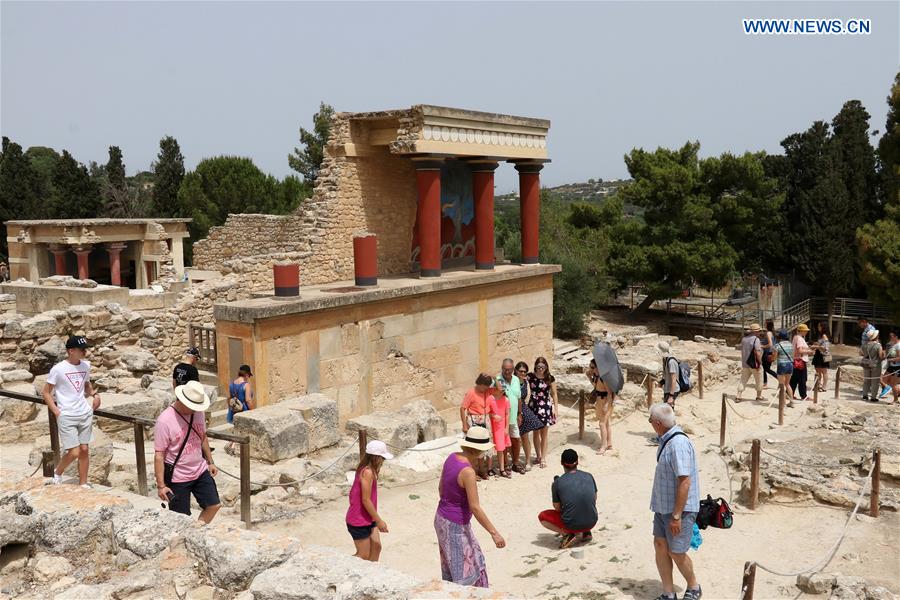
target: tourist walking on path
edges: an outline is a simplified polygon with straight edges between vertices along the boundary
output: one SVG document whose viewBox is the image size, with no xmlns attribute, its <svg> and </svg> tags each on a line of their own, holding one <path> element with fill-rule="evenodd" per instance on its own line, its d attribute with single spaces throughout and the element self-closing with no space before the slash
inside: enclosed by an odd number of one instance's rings
<svg viewBox="0 0 900 600">
<path fill-rule="evenodd" d="M 894 404 L 900 401 L 900 342 L 897 331 L 890 331 L 886 355 L 886 370 L 882 382 L 892 394 Z M 881 395 L 885 395 L 884 389 Z"/>
<path fill-rule="evenodd" d="M 555 425 L 558 414 L 558 397 L 555 379 L 550 372 L 547 360 L 543 357 L 538 357 L 535 361 L 533 371 L 526 376 L 529 386 L 529 406 L 544 426 L 535 431 L 535 447 L 538 463 L 541 468 L 545 468 L 549 436 L 549 427 Z"/>
<path fill-rule="evenodd" d="M 210 407 L 210 400 L 201 383 L 194 381 L 175 389 L 176 401 L 162 412 L 156 422 L 154 433 L 154 445 L 155 453 L 154 468 L 159 498 L 168 503 L 171 511 L 190 515 L 191 494 L 202 509 L 198 520 L 209 524 L 221 507 L 214 477 L 219 473 L 213 461 L 206 433 L 206 424 L 202 414 Z"/>
<path fill-rule="evenodd" d="M 776 334 L 776 343 L 774 347 L 777 377 L 779 384 L 779 389 L 784 389 L 786 393 L 789 388 L 791 378 L 793 370 L 793 360 L 794 354 L 793 347 L 788 340 L 788 332 L 784 329 L 780 329 Z"/>
<path fill-rule="evenodd" d="M 883 349 L 879 341 L 879 334 L 878 330 L 872 329 L 867 333 L 867 341 L 861 348 L 862 357 L 861 362 L 863 369 L 863 400 L 869 400 L 873 402 L 878 402 L 879 387 L 882 371 L 882 364 L 885 354 Z"/>
<path fill-rule="evenodd" d="M 498 384 L 494 384 L 498 387 L 493 388 L 494 406 L 495 413 L 492 417 L 491 422 L 491 426 L 494 443 L 494 448 L 496 452 L 498 461 L 498 475 L 507 478 L 511 478 L 511 473 L 509 465 L 506 461 L 506 451 L 511 446 L 511 441 L 509 433 L 510 423 L 509 417 L 510 411 L 509 399 L 503 393 Z"/>
<path fill-rule="evenodd" d="M 767 389 L 768 377 L 771 375 L 777 382 L 778 378 L 776 371 L 772 369 L 775 361 L 775 352 L 774 347 L 775 343 L 774 328 L 774 322 L 771 320 L 766 320 L 766 328 L 761 337 L 761 346 L 763 353 L 762 358 L 763 380 L 763 389 Z"/>
<path fill-rule="evenodd" d="M 42 396 L 50 412 L 56 417 L 60 447 L 65 453 L 61 458 L 49 483 L 59 484 L 63 473 L 74 460 L 78 459 L 79 484 L 86 488 L 92 487 L 88 483 L 89 461 L 89 446 L 92 436 L 93 411 L 99 408 L 101 401 L 90 380 L 90 363 L 85 359 L 88 343 L 83 336 L 72 336 L 65 343 L 67 358 L 52 367 L 42 391 Z"/>
<path fill-rule="evenodd" d="M 523 361 L 519 361 L 515 366 L 515 375 L 519 379 L 521 392 L 520 403 L 522 415 L 522 421 L 519 427 L 520 438 L 524 452 L 523 469 L 526 472 L 532 470 L 532 462 L 530 458 L 532 446 L 532 432 L 539 430 L 543 427 L 543 423 L 537 416 L 529 405 L 530 400 L 529 387 L 527 376 L 530 367 Z M 535 443 L 535 454 L 537 454 L 537 447 Z"/>
<path fill-rule="evenodd" d="M 568 548 L 574 543 L 579 535 L 582 542 L 586 543 L 592 540 L 591 530 L 598 522 L 598 513 L 596 505 L 597 495 L 597 487 L 593 476 L 588 472 L 578 470 L 578 453 L 573 449 L 565 449 L 561 456 L 561 463 L 564 469 L 563 475 L 555 477 L 551 487 L 553 509 L 544 510 L 539 514 L 538 519 L 542 526 L 562 536 L 559 549 Z"/>
<path fill-rule="evenodd" d="M 610 420 L 615 399 L 615 395 L 599 375 L 596 362 L 593 358 L 585 374 L 593 387 L 592 394 L 595 404 L 595 410 L 599 423 L 600 445 L 596 453 L 601 454 L 613 449 L 611 434 Z"/>
<path fill-rule="evenodd" d="M 801 323 L 797 328 L 792 340 L 793 358 L 793 371 L 791 375 L 790 384 L 792 395 L 791 401 L 787 406 L 793 406 L 793 400 L 807 401 L 809 399 L 807 393 L 807 381 L 808 373 L 807 364 L 810 356 L 813 352 L 804 338 L 809 331 L 807 324 Z M 800 398 L 797 397 L 797 392 L 799 392 Z"/>
<path fill-rule="evenodd" d="M 490 535 L 497 548 L 505 548 L 505 541 L 490 521 L 480 504 L 474 467 L 482 453 L 492 447 L 490 431 L 480 426 L 472 426 L 468 430 L 464 439 L 460 442 L 461 452 L 450 454 L 444 463 L 439 481 L 439 502 L 435 516 L 434 523 L 439 548 L 442 579 L 462 585 L 488 588 L 488 578 L 484 556 L 472 529 L 470 521 L 473 516 Z"/>
<path fill-rule="evenodd" d="M 818 339 L 811 347 L 814 351 L 812 362 L 816 373 L 814 388 L 820 392 L 824 392 L 827 385 L 828 371 L 832 357 L 830 349 L 831 344 L 830 339 L 830 334 L 826 322 L 817 322 L 817 329 Z"/>
<path fill-rule="evenodd" d="M 691 441 L 676 423 L 674 411 L 669 404 L 659 403 L 651 407 L 649 421 L 660 442 L 660 447 L 657 451 L 657 461 L 653 483 L 650 508 L 654 512 L 653 533 L 656 565 L 662 582 L 663 592 L 656 600 L 675 600 L 673 573 L 673 562 L 687 582 L 687 588 L 682 597 L 686 600 L 699 600 L 703 594 L 695 574 L 692 561 L 687 554 L 693 533 L 693 528 L 699 508 L 699 478 L 695 450 Z"/>
<path fill-rule="evenodd" d="M 240 366 L 236 377 L 229 385 L 229 399 L 226 420 L 229 423 L 233 423 L 234 414 L 255 409 L 255 398 L 251 379 L 253 375 L 250 365 L 245 364 Z M 226 446 L 226 453 L 231 454 L 235 454 L 235 443 L 229 442 Z"/>
<path fill-rule="evenodd" d="M 753 377 L 756 391 L 756 400 L 762 400 L 762 349 L 759 337 L 761 329 L 758 323 L 752 323 L 745 332 L 740 344 L 741 358 L 741 375 L 737 390 L 736 401 L 741 401 L 743 392 L 751 376 Z"/>
<path fill-rule="evenodd" d="M 387 451 L 387 445 L 381 440 L 372 440 L 367 443 L 364 454 L 360 459 L 349 494 L 349 507 L 345 516 L 346 525 L 356 547 L 355 557 L 374 562 L 378 562 L 382 547 L 379 533 L 388 533 L 388 526 L 378 513 L 377 482 L 380 469 L 384 461 L 392 459 L 393 455 Z"/>
<path fill-rule="evenodd" d="M 662 353 L 663 367 L 663 378 L 662 382 L 663 390 L 663 400 L 674 408 L 676 400 L 680 392 L 678 377 L 679 368 L 677 359 L 672 355 L 670 346 L 668 342 L 663 341 L 658 343 L 658 349 Z"/>
<path fill-rule="evenodd" d="M 521 443 L 520 427 L 523 421 L 522 410 L 523 405 L 521 401 L 522 391 L 521 381 L 516 375 L 513 359 L 507 358 L 502 361 L 501 370 L 495 379 L 495 384 L 500 393 L 504 395 L 509 405 L 508 415 L 509 459 L 508 468 L 521 474 L 525 472 L 519 462 Z"/>
<path fill-rule="evenodd" d="M 467 392 L 460 407 L 460 413 L 463 434 L 467 432 L 471 426 L 481 426 L 491 431 L 493 421 L 500 418 L 497 414 L 497 409 L 495 399 L 491 392 L 494 386 L 494 382 L 490 375 L 481 372 L 476 379 L 474 387 Z M 488 467 L 492 460 L 493 452 L 486 452 L 475 466 L 478 480 L 486 479 L 493 474 L 493 469 Z"/>
<path fill-rule="evenodd" d="M 184 354 L 183 361 L 177 364 L 173 370 L 173 389 L 181 385 L 185 385 L 190 381 L 200 381 L 198 369 L 195 366 L 200 357 L 199 349 L 195 347 L 189 347 Z"/>
</svg>

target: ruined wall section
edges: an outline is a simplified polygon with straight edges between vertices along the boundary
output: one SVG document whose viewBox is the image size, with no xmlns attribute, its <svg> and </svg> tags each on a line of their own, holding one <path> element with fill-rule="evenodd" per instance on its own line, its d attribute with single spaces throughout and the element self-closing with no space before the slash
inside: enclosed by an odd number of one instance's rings
<svg viewBox="0 0 900 600">
<path fill-rule="evenodd" d="M 412 111 L 393 111 L 389 113 L 354 114 L 338 112 L 333 118 L 330 139 L 312 198 L 303 201 L 294 214 L 282 216 L 251 214 L 230 214 L 223 226 L 211 228 L 208 238 L 194 243 L 194 267 L 206 270 L 216 270 L 226 273 L 271 273 L 271 265 L 286 254 L 300 257 L 301 285 L 329 283 L 353 278 L 352 238 L 355 233 L 368 231 L 377 235 L 379 272 L 383 275 L 408 272 L 417 198 L 414 164 L 409 159 L 391 154 L 387 146 L 371 146 L 367 145 L 369 133 L 375 127 L 384 128 L 386 116 L 398 129 L 398 143 L 414 138 L 421 128 L 421 117 Z M 356 147 L 359 155 L 348 155 L 347 147 Z"/>
</svg>

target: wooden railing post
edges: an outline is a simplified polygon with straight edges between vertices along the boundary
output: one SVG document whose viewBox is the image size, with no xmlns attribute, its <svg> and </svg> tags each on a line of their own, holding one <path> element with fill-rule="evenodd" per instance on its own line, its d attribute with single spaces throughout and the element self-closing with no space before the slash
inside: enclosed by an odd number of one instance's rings
<svg viewBox="0 0 900 600">
<path fill-rule="evenodd" d="M 583 439 L 585 428 L 585 414 L 586 410 L 585 403 L 585 394 L 582 389 L 579 393 L 579 437 L 578 435 L 579 440 Z"/>
<path fill-rule="evenodd" d="M 813 403 L 816 404 L 818 403 L 819 385 L 819 380 L 820 380 L 819 376 L 816 376 L 814 382 L 814 392 Z"/>
<path fill-rule="evenodd" d="M 841 368 L 840 366 L 836 368 L 835 379 L 835 383 L 834 398 L 837 399 L 839 398 L 839 393 L 841 381 Z"/>
<path fill-rule="evenodd" d="M 651 407 L 653 402 L 653 391 L 654 383 L 651 376 L 648 373 L 646 386 L 647 392 L 647 408 Z"/>
<path fill-rule="evenodd" d="M 701 400 L 704 398 L 704 376 L 703 363 L 701 359 L 698 363 L 698 393 Z"/>
<path fill-rule="evenodd" d="M 719 443 L 720 449 L 723 449 L 725 444 L 726 427 L 727 413 L 726 398 L 726 394 L 723 392 L 721 401 L 720 422 L 720 432 Z"/>
<path fill-rule="evenodd" d="M 365 456 L 366 452 L 367 440 L 367 432 L 365 429 L 361 429 L 358 431 L 359 451 L 359 456 L 361 460 Z"/>
<path fill-rule="evenodd" d="M 144 447 L 144 428 L 140 423 L 134 422 L 133 429 L 137 474 L 138 491 L 141 496 L 147 496 L 148 492 L 146 457 Z"/>
<path fill-rule="evenodd" d="M 784 421 L 785 398 L 786 394 L 785 386 L 783 384 L 779 384 L 779 397 L 778 420 L 778 425 L 783 425 Z"/>
<path fill-rule="evenodd" d="M 42 462 L 43 476 L 48 478 L 53 477 L 55 469 L 54 454 L 52 450 L 44 450 L 42 453 Z"/>
<path fill-rule="evenodd" d="M 241 510 L 241 519 L 248 529 L 251 525 L 250 492 L 250 455 L 249 440 L 240 443 L 240 488 Z"/>
<path fill-rule="evenodd" d="M 749 505 L 751 510 L 755 510 L 758 505 L 759 477 L 760 475 L 760 439 L 753 439 L 751 450 L 751 485 Z"/>
<path fill-rule="evenodd" d="M 876 448 L 873 452 L 873 457 L 874 467 L 872 473 L 870 504 L 870 508 L 869 515 L 872 517 L 878 517 L 880 512 L 879 503 L 880 505 L 880 449 Z"/>
<path fill-rule="evenodd" d="M 49 431 L 51 442 L 51 448 L 53 452 L 55 464 L 58 464 L 60 460 L 60 445 L 57 419 L 48 406 L 47 411 L 48 411 Z"/>
<path fill-rule="evenodd" d="M 745 562 L 741 588 L 741 594 L 740 598 L 743 600 L 753 600 L 754 589 L 755 583 L 756 565 L 755 563 Z"/>
</svg>

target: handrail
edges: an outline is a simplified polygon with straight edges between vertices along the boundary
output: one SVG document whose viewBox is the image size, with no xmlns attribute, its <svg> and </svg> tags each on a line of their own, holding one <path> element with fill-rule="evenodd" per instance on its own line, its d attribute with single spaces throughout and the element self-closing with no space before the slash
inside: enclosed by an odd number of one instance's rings
<svg viewBox="0 0 900 600">
<path fill-rule="evenodd" d="M 98 409 L 93 411 L 93 416 L 132 423 L 134 432 L 135 454 L 138 477 L 138 492 L 145 497 L 148 492 L 146 464 L 146 457 L 144 449 L 144 427 L 155 427 L 155 421 L 144 417 L 125 415 L 105 410 Z M 251 524 L 250 501 L 250 462 L 249 437 L 208 430 L 207 437 L 240 444 L 240 479 L 241 519 L 248 528 Z M 60 457 L 60 449 L 57 418 L 48 408 L 48 420 L 54 464 L 58 464 Z M 41 396 L 6 390 L 0 390 L 0 396 L 38 404 L 46 404 Z"/>
</svg>

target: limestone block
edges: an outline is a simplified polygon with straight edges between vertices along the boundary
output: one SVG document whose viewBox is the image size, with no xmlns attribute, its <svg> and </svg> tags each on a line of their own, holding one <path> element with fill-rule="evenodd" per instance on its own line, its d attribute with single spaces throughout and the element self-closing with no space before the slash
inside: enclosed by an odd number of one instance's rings
<svg viewBox="0 0 900 600">
<path fill-rule="evenodd" d="M 163 397 L 152 396 L 145 394 L 131 394 L 103 393 L 101 408 L 110 412 L 122 415 L 142 417 L 155 420 L 166 406 Z M 108 433 L 126 430 L 132 430 L 133 425 L 127 422 L 110 419 L 97 419 L 97 424 L 100 429 Z"/>
<path fill-rule="evenodd" d="M 42 313 L 26 319 L 20 323 L 22 329 L 22 333 L 20 337 L 31 338 L 47 338 L 60 333 L 60 327 L 55 317 Z"/>
<path fill-rule="evenodd" d="M 418 441 L 426 441 L 443 437 L 447 435 L 447 425 L 445 420 L 440 415 L 431 402 L 421 399 L 408 404 L 399 411 L 411 415 L 419 428 Z"/>
<path fill-rule="evenodd" d="M 797 576 L 796 585 L 804 592 L 810 594 L 821 594 L 830 593 L 835 583 L 836 579 L 835 575 L 824 573 L 816 573 L 809 575 L 803 574 Z"/>
<path fill-rule="evenodd" d="M 266 570 L 281 564 L 301 548 L 297 539 L 268 536 L 239 527 L 215 523 L 211 525 L 193 529 L 190 535 L 185 536 L 185 543 L 188 553 L 195 558 L 206 571 L 214 586 L 234 591 L 246 589 L 255 576 Z"/>
<path fill-rule="evenodd" d="M 564 373 L 555 375 L 558 398 L 559 402 L 567 406 L 571 406 L 577 401 L 582 393 L 588 399 L 594 387 L 583 373 Z"/>
<path fill-rule="evenodd" d="M 361 430 L 366 430 L 369 440 L 379 439 L 397 448 L 409 448 L 419 443 L 419 427 L 415 418 L 411 414 L 384 412 L 375 412 L 370 414 L 356 417 L 347 421 L 346 429 L 354 434 Z"/>
<path fill-rule="evenodd" d="M 30 516 L 20 515 L 5 510 L 0 513 L 0 548 L 9 544 L 29 544 L 34 541 L 37 533 L 38 525 L 38 521 Z"/>
<path fill-rule="evenodd" d="M 132 372 L 154 372 L 160 368 L 160 363 L 152 354 L 146 351 L 134 349 L 130 349 L 122 353 L 120 360 L 123 367 Z"/>
<path fill-rule="evenodd" d="M 5 384 L 9 384 L 19 382 L 29 382 L 34 379 L 34 375 L 29 371 L 22 369 L 13 369 L 15 370 L 5 371 L 0 374 L 0 380 Z"/>
<path fill-rule="evenodd" d="M 33 373 L 48 373 L 52 366 L 66 358 L 66 351 L 64 342 L 61 337 L 54 336 L 44 343 L 35 348 L 34 353 L 30 361 L 30 371 Z"/>
<path fill-rule="evenodd" d="M 106 584 L 89 585 L 87 584 L 79 584 L 64 591 L 54 597 L 54 600 L 115 600 L 114 588 L 110 585 Z"/>
<path fill-rule="evenodd" d="M 238 413 L 234 417 L 234 435 L 249 435 L 252 457 L 274 463 L 278 461 L 296 457 L 307 452 L 309 445 L 309 427 L 298 410 L 293 410 L 280 403 Z"/>
<path fill-rule="evenodd" d="M 35 561 L 34 570 L 34 579 L 39 582 L 45 583 L 70 574 L 74 570 L 71 564 L 66 558 L 57 556 L 43 556 Z"/>
<path fill-rule="evenodd" d="M 39 406 L 35 403 L 8 398 L 0 398 L 0 422 L 17 424 L 33 420 L 38 414 Z M 9 384 L 4 384 L 2 389 L 28 394 L 34 393 L 30 384 L 21 382 Z"/>
<path fill-rule="evenodd" d="M 161 511 L 154 508 L 141 511 L 137 513 L 132 512 L 115 515 L 112 520 L 117 544 L 143 558 L 149 558 L 155 556 L 164 550 L 172 539 L 178 536 L 185 530 L 193 525 L 194 521 L 191 517 L 170 511 Z"/>
<path fill-rule="evenodd" d="M 314 393 L 287 400 L 281 403 L 292 409 L 299 411 L 308 426 L 308 452 L 337 444 L 340 439 L 337 402 L 322 393 Z"/>
</svg>

